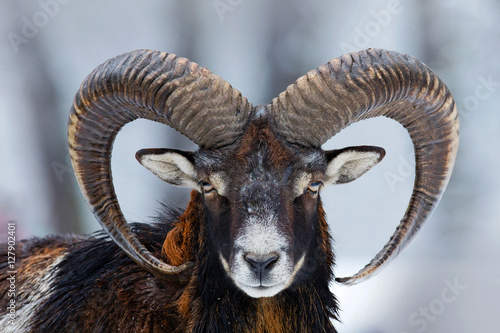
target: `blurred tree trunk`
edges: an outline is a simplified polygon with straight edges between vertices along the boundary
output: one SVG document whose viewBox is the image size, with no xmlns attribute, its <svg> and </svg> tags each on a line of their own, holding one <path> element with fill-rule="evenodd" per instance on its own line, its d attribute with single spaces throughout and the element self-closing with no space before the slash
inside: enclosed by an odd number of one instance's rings
<svg viewBox="0 0 500 333">
<path fill-rule="evenodd" d="M 39 169 L 46 187 L 44 195 L 49 203 L 50 220 L 57 233 L 82 232 L 82 223 L 75 198 L 74 182 L 70 181 L 68 177 L 61 177 L 61 172 L 68 172 L 70 168 L 68 164 L 68 152 L 66 132 L 67 123 L 61 115 L 58 91 L 55 84 L 47 70 L 47 57 L 39 40 L 41 36 L 37 35 L 20 46 L 16 55 L 20 69 L 28 107 L 33 118 L 36 142 L 33 142 L 33 150 L 41 159 L 36 167 Z M 11 2 L 10 7 L 11 16 L 16 18 L 31 17 L 32 13 L 40 10 L 35 1 L 28 7 L 23 7 L 17 2 Z"/>
<path fill-rule="evenodd" d="M 427 0 L 418 3 L 420 7 L 419 16 L 422 34 L 421 39 L 421 47 L 422 53 L 421 60 L 434 70 L 439 71 L 440 76 L 446 75 L 449 79 L 445 80 L 453 92 L 453 83 L 465 76 L 475 78 L 481 73 L 460 74 L 456 72 L 459 64 L 455 58 L 451 61 L 450 56 L 454 49 L 459 50 L 461 43 L 467 42 L 467 39 L 458 40 L 448 34 L 449 29 L 443 29 L 443 25 L 457 25 L 454 29 L 459 29 L 456 16 L 458 11 L 447 12 L 444 4 Z M 436 236 L 443 240 L 458 244 L 462 243 L 468 236 L 468 231 L 471 227 L 470 223 L 479 212 L 475 212 L 477 206 L 477 200 L 481 197 L 480 192 L 481 184 L 471 177 L 473 174 L 466 170 L 467 163 L 460 162 L 463 156 L 468 155 L 467 146 L 462 144 L 459 149 L 457 160 L 450 183 L 440 205 L 442 220 L 441 234 Z M 459 116 L 462 111 L 458 100 L 456 100 Z M 460 71 L 467 70 L 468 66 L 464 63 Z M 461 248 L 458 246 L 442 246 L 442 248 Z M 460 118 L 462 127 L 467 120 Z M 459 91 L 455 98 L 464 93 Z M 456 253 L 449 255 L 460 255 Z M 474 67 L 476 71 L 478 67 Z"/>
<path fill-rule="evenodd" d="M 269 34 L 264 42 L 266 50 L 266 63 L 268 67 L 269 88 L 264 100 L 269 101 L 283 91 L 299 77 L 303 75 L 310 69 L 307 64 L 310 55 L 309 48 L 313 44 L 314 38 L 313 30 L 314 26 L 309 22 L 314 19 L 314 4 L 295 0 L 292 1 L 280 0 L 266 3 L 268 13 L 281 13 L 278 15 L 268 15 L 267 30 Z"/>
</svg>

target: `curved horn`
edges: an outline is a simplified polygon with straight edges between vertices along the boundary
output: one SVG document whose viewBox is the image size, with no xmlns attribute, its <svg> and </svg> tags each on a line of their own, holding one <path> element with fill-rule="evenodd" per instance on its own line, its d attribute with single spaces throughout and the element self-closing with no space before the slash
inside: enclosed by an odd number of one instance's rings
<svg viewBox="0 0 500 333">
<path fill-rule="evenodd" d="M 415 149 L 416 165 L 416 177 L 412 195 L 406 212 L 395 232 L 380 252 L 362 269 L 352 277 L 335 279 L 343 284 L 355 284 L 372 276 L 380 267 L 398 254 L 410 241 L 438 203 L 451 175 L 458 146 L 458 117 L 453 98 L 444 83 L 426 66 L 411 56 L 383 50 L 369 49 L 368 50 L 349 54 L 336 58 L 303 76 L 272 101 L 271 110 L 275 118 L 280 132 L 289 142 L 305 146 L 319 147 L 342 129 L 359 120 L 380 116 L 392 118 L 404 126 L 410 134 Z"/>
<path fill-rule="evenodd" d="M 83 83 L 75 97 L 69 120 L 68 136 L 73 167 L 80 187 L 92 211 L 103 228 L 115 242 L 139 265 L 159 277 L 184 282 L 189 278 L 191 263 L 187 263 L 180 266 L 170 266 L 156 258 L 143 246 L 129 227 L 120 209 L 112 182 L 110 162 L 112 144 L 118 132 L 125 124 L 138 118 L 143 118 L 163 123 L 179 131 L 201 147 L 213 149 L 228 145 L 234 142 L 242 133 L 251 109 L 250 105 L 240 92 L 234 89 L 226 82 L 206 69 L 186 59 L 171 54 L 145 50 L 137 50 L 113 58 L 96 68 Z"/>
</svg>

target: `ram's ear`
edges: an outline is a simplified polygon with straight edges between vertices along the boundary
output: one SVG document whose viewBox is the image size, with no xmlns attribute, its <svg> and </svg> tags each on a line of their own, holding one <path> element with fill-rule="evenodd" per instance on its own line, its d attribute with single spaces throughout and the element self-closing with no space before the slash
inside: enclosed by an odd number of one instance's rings
<svg viewBox="0 0 500 333">
<path fill-rule="evenodd" d="M 385 155 L 385 151 L 383 148 L 371 146 L 358 146 L 354 147 L 349 147 L 337 150 L 325 151 L 328 162 L 325 185 L 348 183 L 358 178 L 382 160 Z"/>
<path fill-rule="evenodd" d="M 136 158 L 139 162 L 142 165 L 161 179 L 175 186 L 185 187 L 199 190 L 199 187 L 194 165 L 194 153 L 170 149 L 141 149 L 136 154 Z"/>
</svg>

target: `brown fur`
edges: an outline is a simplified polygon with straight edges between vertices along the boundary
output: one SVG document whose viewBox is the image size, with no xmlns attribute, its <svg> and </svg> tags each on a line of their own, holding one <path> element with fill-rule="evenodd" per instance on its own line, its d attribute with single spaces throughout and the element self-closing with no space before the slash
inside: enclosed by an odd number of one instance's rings
<svg viewBox="0 0 500 333">
<path fill-rule="evenodd" d="M 269 162 L 268 166 L 272 168 L 276 171 L 281 171 L 289 165 L 294 159 L 294 155 L 276 135 L 271 129 L 267 121 L 261 120 L 249 126 L 245 134 L 242 138 L 238 147 L 238 151 L 235 157 L 237 164 L 243 165 L 247 165 L 248 160 L 248 156 L 253 155 L 256 149 L 261 143 L 265 143 L 267 147 L 267 157 Z"/>
<path fill-rule="evenodd" d="M 285 313 L 283 310 L 277 303 L 275 299 L 271 298 L 263 298 L 258 300 L 258 304 L 256 316 L 255 331 L 257 333 L 285 333 L 292 332 L 292 327 L 288 325 L 290 324 L 290 318 L 285 317 Z"/>
<path fill-rule="evenodd" d="M 328 224 L 326 218 L 326 214 L 323 207 L 322 203 L 320 202 L 317 207 L 318 215 L 318 220 L 319 228 L 321 235 L 321 240 L 324 240 L 320 244 L 321 250 L 320 248 L 321 253 L 325 253 L 325 254 L 329 253 L 332 257 L 328 258 L 328 264 L 333 264 L 333 254 L 331 250 L 330 237 Z"/>
<path fill-rule="evenodd" d="M 194 260 L 193 246 L 192 242 L 197 237 L 193 234 L 197 228 L 199 223 L 202 219 L 197 198 L 199 194 L 195 189 L 191 193 L 191 199 L 184 213 L 179 218 L 179 220 L 173 223 L 174 227 L 167 235 L 162 248 L 162 254 L 167 263 L 174 266 L 178 266 L 186 262 Z"/>
</svg>

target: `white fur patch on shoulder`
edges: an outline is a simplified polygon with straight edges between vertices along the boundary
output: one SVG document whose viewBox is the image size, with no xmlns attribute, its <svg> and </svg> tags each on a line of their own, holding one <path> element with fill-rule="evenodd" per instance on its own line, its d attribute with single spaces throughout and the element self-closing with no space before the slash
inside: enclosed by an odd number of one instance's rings
<svg viewBox="0 0 500 333">
<path fill-rule="evenodd" d="M 16 309 L 16 316 L 14 320 L 14 325 L 9 324 L 10 317 L 6 314 L 0 321 L 0 327 L 2 327 L 2 332 L 7 333 L 30 332 L 34 314 L 44 301 L 51 297 L 53 291 L 52 288 L 57 272 L 57 266 L 64 258 L 67 254 L 66 253 L 57 257 L 45 270 L 34 276 L 31 280 L 27 281 L 21 286 L 17 292 L 17 303 L 22 305 Z"/>
<path fill-rule="evenodd" d="M 326 173 L 327 178 L 324 185 L 327 185 L 350 182 L 358 178 L 379 162 L 380 158 L 380 154 L 376 152 L 349 150 L 339 154 L 339 155 L 332 159 L 328 165 Z"/>
<path fill-rule="evenodd" d="M 173 185 L 195 189 L 199 190 L 199 187 L 194 166 L 188 159 L 180 154 L 173 152 L 169 152 L 161 154 L 151 154 L 143 155 L 140 160 L 141 164 L 161 179 Z"/>
</svg>

